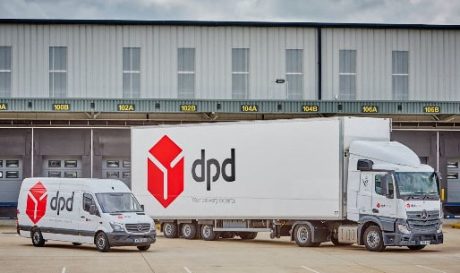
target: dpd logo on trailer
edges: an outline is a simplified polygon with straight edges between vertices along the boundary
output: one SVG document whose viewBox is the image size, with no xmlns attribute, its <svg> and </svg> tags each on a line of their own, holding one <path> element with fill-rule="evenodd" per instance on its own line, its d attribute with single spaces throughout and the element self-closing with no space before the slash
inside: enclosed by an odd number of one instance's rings
<svg viewBox="0 0 460 273">
<path fill-rule="evenodd" d="M 30 188 L 28 193 L 26 205 L 26 213 L 33 223 L 35 224 L 44 216 L 46 212 L 47 196 L 47 190 L 41 182 L 37 182 L 34 186 Z"/>
<path fill-rule="evenodd" d="M 150 149 L 147 161 L 148 167 L 148 183 L 147 187 L 149 192 L 161 203 L 164 208 L 168 207 L 184 190 L 184 158 L 182 155 L 182 150 L 175 142 L 165 135 Z"/>
</svg>

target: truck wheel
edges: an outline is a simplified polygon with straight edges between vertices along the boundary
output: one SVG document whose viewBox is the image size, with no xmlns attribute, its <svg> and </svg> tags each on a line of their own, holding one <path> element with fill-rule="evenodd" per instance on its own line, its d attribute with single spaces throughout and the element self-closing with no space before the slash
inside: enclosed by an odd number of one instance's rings
<svg viewBox="0 0 460 273">
<path fill-rule="evenodd" d="M 244 240 L 252 240 L 256 238 L 258 233 L 256 232 L 241 232 L 238 234 L 241 239 Z"/>
<path fill-rule="evenodd" d="M 181 224 L 181 236 L 186 239 L 193 240 L 191 239 L 195 239 L 197 231 L 196 225 L 192 223 Z"/>
<path fill-rule="evenodd" d="M 219 234 L 218 233 L 213 231 L 213 226 L 211 225 L 202 225 L 201 230 L 201 236 L 203 240 L 210 241 L 216 240 L 219 236 Z"/>
<path fill-rule="evenodd" d="M 320 245 L 320 243 L 316 243 L 312 242 L 312 233 L 309 226 L 305 224 L 300 224 L 295 227 L 294 234 L 294 239 L 297 245 L 301 247 L 315 247 Z"/>
<path fill-rule="evenodd" d="M 146 251 L 150 248 L 150 244 L 148 245 L 137 246 L 138 250 L 141 251 Z"/>
<path fill-rule="evenodd" d="M 426 245 L 412 245 L 407 247 L 411 250 L 412 250 L 416 251 L 421 250 L 426 247 L 424 246 Z"/>
<path fill-rule="evenodd" d="M 32 244 L 36 247 L 43 247 L 45 244 L 45 240 L 43 238 L 41 231 L 37 228 L 36 228 L 32 230 L 31 233 Z"/>
<path fill-rule="evenodd" d="M 163 226 L 163 233 L 166 238 L 177 238 L 178 236 L 177 224 L 173 223 L 165 223 Z"/>
<path fill-rule="evenodd" d="M 105 233 L 101 231 L 96 234 L 95 240 L 95 244 L 97 249 L 102 252 L 105 252 L 109 251 L 110 247 L 108 239 Z"/>
<path fill-rule="evenodd" d="M 385 245 L 384 245 L 382 233 L 379 227 L 374 225 L 370 225 L 365 231 L 364 236 L 364 243 L 366 248 L 370 251 L 375 251 L 380 252 L 384 250 L 385 249 Z"/>
</svg>

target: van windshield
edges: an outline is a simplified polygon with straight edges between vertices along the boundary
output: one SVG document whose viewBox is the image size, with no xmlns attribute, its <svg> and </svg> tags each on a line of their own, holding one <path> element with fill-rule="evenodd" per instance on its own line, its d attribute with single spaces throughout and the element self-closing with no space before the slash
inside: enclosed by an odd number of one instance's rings
<svg viewBox="0 0 460 273">
<path fill-rule="evenodd" d="M 139 212 L 143 211 L 141 207 L 136 199 L 132 193 L 95 193 L 96 197 L 99 204 L 101 208 L 104 213 L 111 213 L 132 212 Z"/>
</svg>

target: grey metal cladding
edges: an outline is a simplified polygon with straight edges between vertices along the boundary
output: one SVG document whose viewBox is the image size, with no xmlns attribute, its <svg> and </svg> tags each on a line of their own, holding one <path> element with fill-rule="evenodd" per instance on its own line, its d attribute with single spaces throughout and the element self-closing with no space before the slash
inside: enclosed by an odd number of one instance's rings
<svg viewBox="0 0 460 273">
<path fill-rule="evenodd" d="M 276 78 L 283 78 L 285 74 L 285 50 L 289 48 L 304 49 L 304 82 L 303 99 L 316 99 L 316 29 L 296 27 L 266 27 L 174 25 L 129 25 L 99 24 L 95 25 L 77 24 L 8 24 L 0 21 L 0 46 L 12 46 L 11 97 L 20 97 L 49 98 L 49 47 L 67 47 L 67 59 L 66 98 L 123 98 L 123 48 L 140 48 L 140 79 L 126 79 L 125 87 L 132 86 L 131 80 L 139 83 L 139 98 L 171 99 L 178 98 L 178 48 L 193 48 L 195 52 L 194 76 L 183 76 L 185 86 L 194 85 L 194 90 L 187 88 L 187 97 L 199 99 L 232 99 L 232 48 L 249 48 L 249 99 L 285 99 L 285 85 L 275 83 Z"/>
</svg>

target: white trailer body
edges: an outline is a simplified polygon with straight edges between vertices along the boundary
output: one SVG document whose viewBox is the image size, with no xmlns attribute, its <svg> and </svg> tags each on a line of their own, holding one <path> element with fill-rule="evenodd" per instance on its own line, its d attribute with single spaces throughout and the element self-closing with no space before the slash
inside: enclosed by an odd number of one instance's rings
<svg viewBox="0 0 460 273">
<path fill-rule="evenodd" d="M 132 190 L 144 205 L 147 213 L 159 219 L 309 219 L 328 220 L 344 218 L 342 177 L 343 173 L 342 164 L 345 140 L 358 137 L 352 134 L 357 131 L 360 137 L 365 139 L 389 137 L 388 120 L 360 120 L 359 126 L 350 119 L 346 123 L 341 117 L 325 120 L 295 120 L 264 122 L 242 122 L 164 127 L 136 128 L 132 129 Z M 165 208 L 148 190 L 148 160 L 155 160 L 149 151 L 163 136 L 168 136 L 183 152 L 177 156 L 184 158 L 184 190 Z M 235 181 L 229 182 L 223 180 L 222 175 L 214 182 L 209 182 L 211 188 L 207 191 L 208 176 L 204 182 L 197 182 L 193 177 L 193 163 L 201 158 L 202 149 L 206 152 L 204 160 L 217 159 L 221 168 L 223 161 L 231 156 L 231 149 L 234 149 L 234 171 Z M 376 130 L 359 130 L 363 122 L 372 123 Z M 215 165 L 211 165 L 210 176 L 216 175 Z M 194 171 L 200 175 L 202 165 L 197 165 Z M 207 167 L 204 161 L 205 174 L 207 177 Z M 343 136 L 348 132 L 349 137 Z"/>
</svg>

